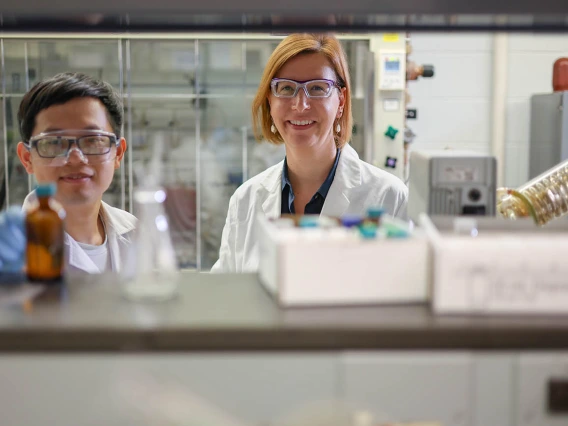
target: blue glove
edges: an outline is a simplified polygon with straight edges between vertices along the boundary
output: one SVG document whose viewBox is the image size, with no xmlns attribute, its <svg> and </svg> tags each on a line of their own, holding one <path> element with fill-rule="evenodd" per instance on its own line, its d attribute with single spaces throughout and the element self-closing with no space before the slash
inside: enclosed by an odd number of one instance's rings
<svg viewBox="0 0 568 426">
<path fill-rule="evenodd" d="M 25 259 L 26 242 L 25 227 L 25 214 L 20 207 L 13 206 L 4 212 L 0 213 L 0 281 L 9 282 L 23 274 L 23 270 Z"/>
</svg>

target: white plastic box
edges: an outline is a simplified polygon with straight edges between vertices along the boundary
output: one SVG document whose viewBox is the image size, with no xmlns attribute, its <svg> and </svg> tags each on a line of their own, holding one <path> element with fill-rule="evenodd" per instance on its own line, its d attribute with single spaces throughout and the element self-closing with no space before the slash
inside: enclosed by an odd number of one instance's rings
<svg viewBox="0 0 568 426">
<path fill-rule="evenodd" d="M 432 304 L 435 312 L 453 314 L 568 314 L 568 263 L 566 259 L 568 251 L 568 220 L 558 220 L 543 227 L 537 227 L 531 219 L 514 221 L 497 218 L 474 218 L 432 217 L 421 215 L 420 224 L 427 234 L 432 246 L 433 264 L 433 285 Z"/>
<path fill-rule="evenodd" d="M 278 229 L 274 223 L 262 216 L 258 218 L 257 229 L 260 245 L 260 260 L 259 271 L 261 282 L 282 306 L 303 306 L 422 302 L 427 301 L 428 277 L 428 243 L 424 234 L 417 233 L 406 239 L 347 240 L 331 236 L 329 232 L 320 229 L 314 232 L 306 231 L 300 228 Z"/>
</svg>

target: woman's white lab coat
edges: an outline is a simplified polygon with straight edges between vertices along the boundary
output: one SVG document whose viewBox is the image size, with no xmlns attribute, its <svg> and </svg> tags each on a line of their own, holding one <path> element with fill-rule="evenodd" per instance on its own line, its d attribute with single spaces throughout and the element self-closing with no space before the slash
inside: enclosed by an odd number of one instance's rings
<svg viewBox="0 0 568 426">
<path fill-rule="evenodd" d="M 257 271 L 259 266 L 258 242 L 255 236 L 255 216 L 262 213 L 268 217 L 279 217 L 281 212 L 281 186 L 283 161 L 247 181 L 236 190 L 229 203 L 228 213 L 222 236 L 219 259 L 210 272 L 250 272 Z M 365 214 L 370 206 L 382 206 L 388 214 L 406 219 L 407 209 L 408 190 L 402 181 L 389 173 L 360 160 L 357 153 L 350 145 L 346 145 L 342 150 L 334 179 L 326 198 L 321 214 L 336 217 L 349 214 Z"/>
<path fill-rule="evenodd" d="M 125 211 L 111 206 L 103 201 L 101 205 L 100 211 L 105 227 L 107 239 L 107 246 L 110 256 L 110 267 L 112 272 L 121 272 L 128 255 L 128 250 L 132 243 L 137 220 L 133 215 Z M 66 252 L 66 272 L 100 273 L 99 269 L 87 254 L 83 250 L 75 240 L 65 233 L 64 240 Z M 35 190 L 25 198 L 23 205 L 24 211 L 32 208 L 37 201 L 35 195 Z"/>
</svg>

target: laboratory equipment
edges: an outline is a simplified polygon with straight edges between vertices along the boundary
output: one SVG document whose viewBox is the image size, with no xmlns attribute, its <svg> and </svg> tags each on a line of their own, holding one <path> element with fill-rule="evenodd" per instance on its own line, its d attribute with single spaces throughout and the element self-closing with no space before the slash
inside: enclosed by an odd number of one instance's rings
<svg viewBox="0 0 568 426">
<path fill-rule="evenodd" d="M 363 217 L 343 218 L 342 225 L 304 228 L 297 226 L 278 226 L 280 219 L 271 220 L 260 214 L 255 224 L 259 245 L 259 277 L 264 286 L 282 306 L 297 306 L 350 305 L 363 304 L 423 302 L 427 300 L 429 277 L 428 244 L 424 235 L 420 230 L 411 230 L 408 223 L 386 215 L 381 216 L 382 224 L 378 227 L 372 223 L 361 224 Z M 400 238 L 403 232 L 406 238 Z"/>
<path fill-rule="evenodd" d="M 564 57 L 556 60 L 553 66 L 553 92 L 564 91 L 568 90 L 568 57 Z"/>
<path fill-rule="evenodd" d="M 406 84 L 404 100 L 405 105 L 403 148 L 403 163 L 401 179 L 408 184 L 410 168 L 409 163 L 410 152 L 416 135 L 408 124 L 408 119 L 417 119 L 417 109 L 414 108 L 410 109 L 408 107 L 411 102 L 411 96 L 408 90 L 409 86 L 408 82 L 417 80 L 421 77 L 426 78 L 430 78 L 434 76 L 434 65 L 420 65 L 409 58 L 413 51 L 410 34 L 406 38 Z"/>
<path fill-rule="evenodd" d="M 346 215 L 341 218 L 341 223 L 343 227 L 349 228 L 353 227 L 358 226 L 363 222 L 363 217 L 358 215 Z"/>
<path fill-rule="evenodd" d="M 379 90 L 403 90 L 405 86 L 406 71 L 405 67 L 406 61 L 406 52 L 402 49 L 397 50 L 385 49 L 379 50 Z"/>
<path fill-rule="evenodd" d="M 432 306 L 437 313 L 522 314 L 568 314 L 568 265 L 564 259 L 568 248 L 568 221 L 557 221 L 544 228 L 538 228 L 529 220 L 511 221 L 487 217 L 429 217 L 424 214 L 419 218 L 421 227 L 427 234 L 433 250 L 433 283 Z"/>
<path fill-rule="evenodd" d="M 177 271 L 177 262 L 170 235 L 168 221 L 163 204 L 166 198 L 166 191 L 159 185 L 161 173 L 161 156 L 165 142 L 162 134 L 158 134 L 154 141 L 152 158 L 148 173 L 144 173 L 140 164 L 137 165 L 136 172 L 140 184 L 134 191 L 134 199 L 135 211 L 139 222 L 137 226 L 135 237 L 127 258 L 127 264 L 124 270 L 124 293 L 126 297 L 135 300 L 154 300 L 159 301 L 169 299 L 177 294 L 177 282 L 175 278 Z"/>
<path fill-rule="evenodd" d="M 434 66 L 430 65 L 418 65 L 413 61 L 407 60 L 406 69 L 406 81 L 412 80 L 416 80 L 420 77 L 429 78 L 434 76 Z"/>
<path fill-rule="evenodd" d="M 385 212 L 384 208 L 378 207 L 372 207 L 367 210 L 367 215 L 365 219 L 365 221 L 371 222 L 378 226 L 381 224 L 381 218 Z"/>
<path fill-rule="evenodd" d="M 450 150 L 414 151 L 410 156 L 409 201 L 408 207 L 409 217 L 416 222 L 420 213 L 426 213 L 430 215 L 472 215 L 491 216 L 495 215 L 497 162 L 495 158 L 491 156 L 467 151 Z"/>
<path fill-rule="evenodd" d="M 400 178 L 403 176 L 403 163 L 404 151 L 403 136 L 400 130 L 404 128 L 405 112 L 406 66 L 406 33 L 392 33 L 377 37 L 370 44 L 370 49 L 374 54 L 373 62 L 376 68 L 371 74 L 373 82 L 371 89 L 375 88 L 373 103 L 369 112 L 370 120 L 373 124 L 373 139 L 369 141 L 371 156 L 365 160 Z"/>
<path fill-rule="evenodd" d="M 543 225 L 555 218 L 565 215 L 568 211 L 568 160 L 561 163 L 533 179 L 517 189 L 504 188 L 500 188 L 497 193 L 497 210 L 500 215 L 506 218 L 513 219 L 531 217 L 537 225 Z"/>
<path fill-rule="evenodd" d="M 63 280 L 64 266 L 64 221 L 65 213 L 62 208 L 57 209 L 52 206 L 52 197 L 56 194 L 56 183 L 48 184 L 40 184 L 36 189 L 38 204 L 36 208 L 27 213 L 25 222 L 27 239 L 26 252 L 27 265 L 26 269 L 28 280 L 34 282 L 39 282 L 48 284 L 59 283 Z"/>
<path fill-rule="evenodd" d="M 534 178 L 557 164 L 561 161 L 568 160 L 568 90 L 545 94 L 539 94 L 531 96 L 530 135 L 529 160 L 529 179 Z"/>
</svg>

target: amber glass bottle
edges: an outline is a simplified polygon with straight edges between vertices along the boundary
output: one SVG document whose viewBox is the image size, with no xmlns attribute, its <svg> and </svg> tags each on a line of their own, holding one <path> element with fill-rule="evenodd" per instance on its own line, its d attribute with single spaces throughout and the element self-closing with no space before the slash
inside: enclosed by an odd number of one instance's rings
<svg viewBox="0 0 568 426">
<path fill-rule="evenodd" d="M 64 262 L 64 211 L 53 208 L 50 201 L 55 194 L 56 190 L 56 184 L 40 184 L 36 190 L 38 202 L 37 208 L 28 213 L 26 217 L 27 247 L 27 276 L 29 281 L 47 283 L 58 283 L 63 280 Z"/>
</svg>

